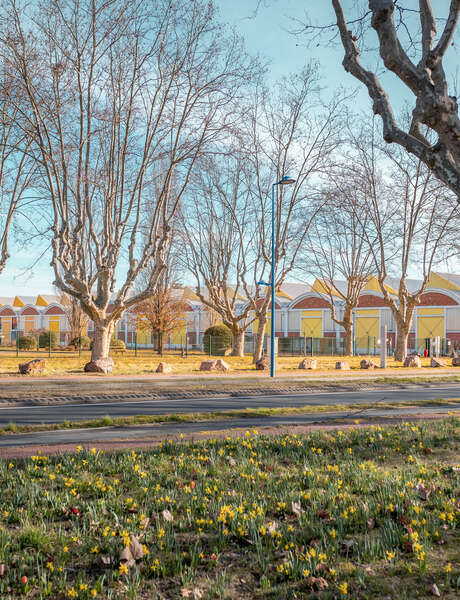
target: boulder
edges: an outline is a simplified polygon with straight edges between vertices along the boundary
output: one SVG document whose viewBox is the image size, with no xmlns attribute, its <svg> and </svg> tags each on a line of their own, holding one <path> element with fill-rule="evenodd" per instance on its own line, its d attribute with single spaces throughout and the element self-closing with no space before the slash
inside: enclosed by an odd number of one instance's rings
<svg viewBox="0 0 460 600">
<path fill-rule="evenodd" d="M 168 363 L 164 362 L 160 362 L 156 370 L 156 373 L 171 373 L 173 370 L 172 366 Z"/>
<path fill-rule="evenodd" d="M 215 362 L 214 369 L 222 372 L 226 372 L 230 371 L 230 367 L 228 363 L 222 359 L 217 359 Z"/>
<path fill-rule="evenodd" d="M 203 360 L 200 366 L 200 371 L 210 371 L 215 370 L 215 366 L 216 360 L 205 360 L 204 362 Z"/>
<path fill-rule="evenodd" d="M 405 367 L 412 368 L 421 368 L 421 360 L 419 356 L 417 355 L 410 355 L 405 358 L 403 366 Z"/>
<path fill-rule="evenodd" d="M 42 373 L 46 366 L 46 361 L 39 359 L 35 359 L 28 362 L 20 364 L 18 368 L 20 374 L 29 375 L 33 375 Z"/>
<path fill-rule="evenodd" d="M 458 355 L 457 357 L 453 357 L 452 362 L 452 366 L 460 366 L 460 358 Z"/>
<path fill-rule="evenodd" d="M 111 373 L 113 369 L 114 363 L 112 358 L 104 358 L 93 361 L 88 362 L 84 367 L 84 371 L 87 372 L 102 373 L 107 374 Z"/>
<path fill-rule="evenodd" d="M 335 369 L 338 370 L 349 370 L 350 368 L 350 366 L 348 362 L 346 361 L 337 361 L 335 365 Z"/>
<path fill-rule="evenodd" d="M 363 369 L 373 369 L 378 367 L 378 365 L 371 360 L 363 359 L 360 363 L 360 368 Z"/>
<path fill-rule="evenodd" d="M 269 362 L 266 357 L 263 357 L 256 362 L 255 365 L 256 370 L 265 370 L 268 368 L 269 364 Z"/>
<path fill-rule="evenodd" d="M 434 368 L 439 367 L 445 367 L 447 366 L 444 360 L 443 360 L 439 358 L 432 357 L 430 362 L 430 366 Z"/>
<path fill-rule="evenodd" d="M 307 370 L 313 370 L 317 369 L 317 359 L 305 358 L 299 363 L 298 369 Z"/>
</svg>

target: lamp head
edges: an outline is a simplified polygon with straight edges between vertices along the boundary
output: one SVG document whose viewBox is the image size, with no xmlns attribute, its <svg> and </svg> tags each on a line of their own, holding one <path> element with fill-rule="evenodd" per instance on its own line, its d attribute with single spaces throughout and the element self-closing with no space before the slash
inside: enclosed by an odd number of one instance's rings
<svg viewBox="0 0 460 600">
<path fill-rule="evenodd" d="M 283 176 L 279 182 L 277 183 L 280 185 L 285 185 L 294 184 L 296 180 L 288 176 Z"/>
</svg>

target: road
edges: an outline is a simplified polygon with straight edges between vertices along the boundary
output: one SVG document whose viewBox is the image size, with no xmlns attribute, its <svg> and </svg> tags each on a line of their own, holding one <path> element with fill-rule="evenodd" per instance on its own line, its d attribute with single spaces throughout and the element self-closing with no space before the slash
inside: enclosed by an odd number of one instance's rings
<svg viewBox="0 0 460 600">
<path fill-rule="evenodd" d="M 243 397 L 239 396 L 174 399 L 161 400 L 157 399 L 125 402 L 113 402 L 17 407 L 0 408 L 0 426 L 5 426 L 12 422 L 18 425 L 28 425 L 48 423 L 59 423 L 65 421 L 79 421 L 99 418 L 109 415 L 113 418 L 117 417 L 141 415 L 161 415 L 175 413 L 183 414 L 263 407 L 273 408 L 326 405 L 371 403 L 377 408 L 379 403 L 410 402 L 434 400 L 441 398 L 460 398 L 460 384 L 450 384 L 434 385 L 429 387 L 409 386 L 404 389 L 388 389 L 330 392 L 316 392 L 296 394 L 283 394 Z"/>
</svg>

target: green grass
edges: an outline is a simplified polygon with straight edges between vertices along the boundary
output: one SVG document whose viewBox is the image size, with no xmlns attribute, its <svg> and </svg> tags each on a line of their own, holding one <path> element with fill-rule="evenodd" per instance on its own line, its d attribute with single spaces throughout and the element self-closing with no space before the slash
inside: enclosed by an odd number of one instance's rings
<svg viewBox="0 0 460 600">
<path fill-rule="evenodd" d="M 327 600 L 414 599 L 431 598 L 433 582 L 444 599 L 453 600 L 460 595 L 460 463 L 460 419 L 452 417 L 441 421 L 298 435 L 263 436 L 252 430 L 240 438 L 213 439 L 194 443 L 173 438 L 150 450 L 104 453 L 100 450 L 77 448 L 74 454 L 51 457 L 40 456 L 0 462 L 0 596 L 2 600 L 34 599 L 125 600 L 210 598 L 254 600 L 307 599 Z"/>
<path fill-rule="evenodd" d="M 72 421 L 66 420 L 60 423 L 45 423 L 34 425 L 22 425 L 11 422 L 6 427 L 0 427 L 0 435 L 23 433 L 37 431 L 52 431 L 70 429 L 93 428 L 112 426 L 122 427 L 138 425 L 158 424 L 172 422 L 201 422 L 241 418 L 250 418 L 289 415 L 314 414 L 318 413 L 364 411 L 370 409 L 391 410 L 397 408 L 409 407 L 413 408 L 434 407 L 459 409 L 460 398 L 452 398 L 446 399 L 441 398 L 429 400 L 388 402 L 376 400 L 372 403 L 359 403 L 324 405 L 308 405 L 297 407 L 288 406 L 273 408 L 264 407 L 195 413 L 175 413 L 155 415 L 141 415 L 121 417 L 113 417 L 109 415 L 96 419 L 88 419 L 80 421 Z"/>
</svg>

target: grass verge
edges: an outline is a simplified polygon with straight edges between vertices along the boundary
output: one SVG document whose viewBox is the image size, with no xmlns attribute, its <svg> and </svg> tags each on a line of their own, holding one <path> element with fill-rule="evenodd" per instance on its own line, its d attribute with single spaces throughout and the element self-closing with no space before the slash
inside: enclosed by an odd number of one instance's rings
<svg viewBox="0 0 460 600">
<path fill-rule="evenodd" d="M 299 435 L 265 436 L 249 430 L 244 438 L 185 442 L 172 439 L 151 450 L 106 453 L 77 447 L 74 454 L 53 457 L 39 456 L 0 463 L 0 598 L 7 600 L 46 598 L 88 600 L 232 599 L 249 600 L 309 599 L 328 600 L 385 598 L 391 600 L 424 599 L 439 595 L 448 600 L 458 598 L 460 591 L 460 464 L 460 419 L 453 417 L 440 421 Z"/>
<path fill-rule="evenodd" d="M 348 413 L 354 411 L 363 411 L 376 408 L 390 410 L 396 408 L 409 407 L 413 408 L 435 406 L 447 408 L 460 408 L 460 398 L 451 398 L 447 399 L 440 398 L 430 400 L 387 402 L 359 403 L 324 405 L 307 405 L 299 407 L 284 407 L 270 408 L 264 407 L 195 413 L 174 413 L 163 415 L 141 415 L 121 417 L 113 417 L 107 415 L 99 419 L 90 419 L 79 421 L 64 421 L 60 423 L 55 423 L 32 425 L 21 425 L 11 422 L 6 426 L 0 428 L 0 435 L 45 431 L 52 431 L 70 429 L 93 428 L 112 426 L 119 427 L 138 425 L 158 424 L 174 422 L 201 422 L 240 418 L 253 418 L 262 417 L 340 412 Z"/>
</svg>

